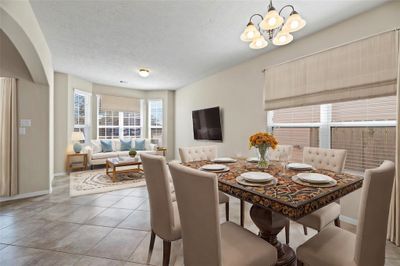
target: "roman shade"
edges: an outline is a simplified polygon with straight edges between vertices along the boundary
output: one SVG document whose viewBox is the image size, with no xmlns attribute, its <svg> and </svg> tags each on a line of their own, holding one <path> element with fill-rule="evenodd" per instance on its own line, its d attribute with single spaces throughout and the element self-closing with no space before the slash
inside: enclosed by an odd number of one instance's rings
<svg viewBox="0 0 400 266">
<path fill-rule="evenodd" d="M 274 110 L 283 108 L 326 103 L 390 95 L 396 94 L 397 65 L 398 51 L 398 38 L 397 31 L 390 31 L 315 54 L 288 62 L 270 67 L 265 70 L 264 110 Z"/>
<path fill-rule="evenodd" d="M 140 99 L 129 97 L 122 97 L 106 95 L 101 95 L 101 108 L 104 110 L 112 111 L 131 112 L 140 112 Z"/>
</svg>

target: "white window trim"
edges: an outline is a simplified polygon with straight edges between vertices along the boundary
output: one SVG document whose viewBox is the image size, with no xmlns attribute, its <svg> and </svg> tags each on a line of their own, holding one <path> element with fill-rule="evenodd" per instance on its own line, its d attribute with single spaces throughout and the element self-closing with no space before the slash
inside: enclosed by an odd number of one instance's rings
<svg viewBox="0 0 400 266">
<path fill-rule="evenodd" d="M 147 134 L 149 139 L 151 140 L 151 129 L 163 129 L 162 138 L 162 143 L 164 143 L 164 107 L 164 103 L 163 99 L 158 99 L 154 98 L 156 99 L 149 99 L 147 100 L 148 110 L 148 124 L 148 134 Z M 151 109 L 150 102 L 152 101 L 161 101 L 162 105 L 162 126 L 152 126 L 151 123 Z"/>
<path fill-rule="evenodd" d="M 102 95 L 96 95 L 97 100 L 97 104 L 96 109 L 97 114 L 96 118 L 97 122 L 97 129 L 96 133 L 97 139 L 101 139 L 99 137 L 99 129 L 102 128 L 118 128 L 119 130 L 119 134 L 118 139 L 122 139 L 128 137 L 134 137 L 132 136 L 124 136 L 123 133 L 123 129 L 126 128 L 131 128 L 135 129 L 136 128 L 140 128 L 140 136 L 137 137 L 139 138 L 143 138 L 143 119 L 144 101 L 142 98 L 140 101 L 140 125 L 138 126 L 124 126 L 123 123 L 123 113 L 125 112 L 118 112 L 119 125 L 117 126 L 111 125 L 107 126 L 103 126 L 99 125 L 100 100 L 101 96 Z"/>
<path fill-rule="evenodd" d="M 73 128 L 73 132 L 75 128 L 83 128 L 85 133 L 85 142 L 86 144 L 90 142 L 91 136 L 91 98 L 92 94 L 89 92 L 84 91 L 77 89 L 73 89 L 73 115 L 74 119 Z M 85 125 L 76 125 L 75 122 L 75 94 L 85 97 Z"/>
</svg>

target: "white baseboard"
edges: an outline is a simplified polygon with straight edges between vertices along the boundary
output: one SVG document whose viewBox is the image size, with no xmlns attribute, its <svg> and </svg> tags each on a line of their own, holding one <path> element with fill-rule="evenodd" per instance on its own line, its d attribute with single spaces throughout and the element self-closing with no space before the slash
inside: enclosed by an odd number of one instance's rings
<svg viewBox="0 0 400 266">
<path fill-rule="evenodd" d="M 14 200 L 27 198 L 39 196 L 49 194 L 49 190 L 44 190 L 40 191 L 32 192 L 22 194 L 14 195 L 16 196 L 6 197 L 0 197 L 0 202 L 2 202 Z"/>
<path fill-rule="evenodd" d="M 358 223 L 357 219 L 352 218 L 347 216 L 341 215 L 340 216 L 340 220 L 344 221 L 345 222 L 353 225 L 357 225 Z"/>
<path fill-rule="evenodd" d="M 67 174 L 66 172 L 61 172 L 59 173 L 54 173 L 53 177 L 54 176 L 55 177 L 68 175 Z"/>
</svg>

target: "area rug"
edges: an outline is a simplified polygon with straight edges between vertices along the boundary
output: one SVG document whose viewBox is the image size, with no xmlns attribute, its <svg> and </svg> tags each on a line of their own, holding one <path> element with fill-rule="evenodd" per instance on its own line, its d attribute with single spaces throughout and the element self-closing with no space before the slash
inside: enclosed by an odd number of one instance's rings
<svg viewBox="0 0 400 266">
<path fill-rule="evenodd" d="M 123 189 L 135 187 L 142 186 L 146 185 L 144 175 L 143 173 L 121 173 L 117 175 L 119 181 L 115 182 L 112 182 L 111 178 L 106 174 L 104 169 L 100 170 L 96 170 L 86 171 L 71 173 L 70 178 L 70 196 L 76 196 L 106 192 Z"/>
</svg>

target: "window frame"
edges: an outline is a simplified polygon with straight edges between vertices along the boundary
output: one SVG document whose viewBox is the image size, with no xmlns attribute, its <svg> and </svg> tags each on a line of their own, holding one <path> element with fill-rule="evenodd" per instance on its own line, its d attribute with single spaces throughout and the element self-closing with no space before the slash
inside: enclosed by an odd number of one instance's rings
<svg viewBox="0 0 400 266">
<path fill-rule="evenodd" d="M 267 111 L 267 131 L 273 132 L 274 128 L 319 128 L 319 147 L 324 148 L 331 149 L 331 134 L 332 128 L 364 127 L 396 127 L 398 121 L 394 120 L 381 120 L 359 121 L 333 122 L 332 119 L 332 104 L 320 104 L 320 123 L 274 123 L 273 120 L 274 111 Z M 355 173 L 355 170 L 345 169 L 345 172 Z"/>
<path fill-rule="evenodd" d="M 91 101 L 92 93 L 84 91 L 77 89 L 73 89 L 73 96 L 72 94 L 73 100 L 73 109 L 72 107 L 73 113 L 73 131 L 75 131 L 75 129 L 79 129 L 79 130 L 83 129 L 83 132 L 85 136 L 85 140 L 84 143 L 89 143 L 91 138 L 90 130 L 91 128 Z M 83 116 L 85 121 L 84 125 L 79 124 L 75 124 L 75 107 L 76 109 L 75 102 L 75 95 L 78 95 L 84 97 L 85 103 L 84 101 L 85 109 L 85 115 Z M 78 121 L 80 116 L 78 113 Z"/>
<path fill-rule="evenodd" d="M 148 107 L 147 109 L 148 113 L 147 118 L 148 116 L 148 137 L 151 141 L 152 139 L 152 132 L 151 134 L 152 129 L 161 129 L 162 131 L 161 144 L 165 143 L 164 142 L 164 103 L 163 99 L 157 98 L 153 98 L 155 99 L 148 99 L 147 102 Z M 152 116 L 151 109 L 151 102 L 156 102 L 160 100 L 162 109 L 161 108 L 162 124 L 161 126 L 153 126 L 152 123 L 151 114 Z"/>
<path fill-rule="evenodd" d="M 143 124 L 144 126 L 143 119 L 143 104 L 144 100 L 142 98 L 140 101 L 140 125 L 126 126 L 124 126 L 124 113 L 131 113 L 133 112 L 113 111 L 110 112 L 118 112 L 118 125 L 100 125 L 99 121 L 100 121 L 99 115 L 100 111 L 100 105 L 101 95 L 96 95 L 97 99 L 97 104 L 96 108 L 97 112 L 97 129 L 96 136 L 97 134 L 97 139 L 100 139 L 100 135 L 99 132 L 101 128 L 107 129 L 108 128 L 114 129 L 118 128 L 119 132 L 119 133 L 118 137 L 111 136 L 111 139 L 118 139 L 131 138 L 135 137 L 138 138 L 142 138 L 143 136 Z M 139 128 L 140 130 L 140 136 L 124 136 L 124 130 L 125 128 L 132 129 Z"/>
</svg>

